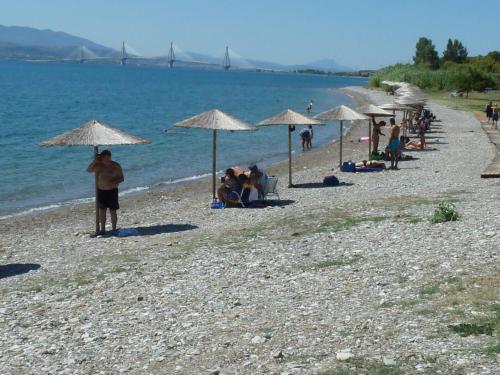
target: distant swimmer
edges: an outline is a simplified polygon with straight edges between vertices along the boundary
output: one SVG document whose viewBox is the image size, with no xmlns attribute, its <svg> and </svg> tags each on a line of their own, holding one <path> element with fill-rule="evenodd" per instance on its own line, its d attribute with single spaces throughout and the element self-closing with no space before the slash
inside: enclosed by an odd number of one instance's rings
<svg viewBox="0 0 500 375">
<path fill-rule="evenodd" d="M 312 110 L 313 104 L 313 100 L 310 100 L 310 101 L 306 108 L 307 113 L 310 113 Z"/>
<path fill-rule="evenodd" d="M 99 209 L 100 235 L 105 233 L 106 217 L 106 212 L 109 207 L 112 225 L 112 230 L 116 232 L 117 226 L 117 210 L 119 209 L 118 194 L 118 185 L 125 180 L 122 169 L 119 163 L 111 160 L 111 152 L 108 150 L 103 150 L 100 154 L 96 155 L 95 160 L 87 167 L 87 172 L 92 173 L 96 173 L 97 177 L 97 201 Z"/>
</svg>

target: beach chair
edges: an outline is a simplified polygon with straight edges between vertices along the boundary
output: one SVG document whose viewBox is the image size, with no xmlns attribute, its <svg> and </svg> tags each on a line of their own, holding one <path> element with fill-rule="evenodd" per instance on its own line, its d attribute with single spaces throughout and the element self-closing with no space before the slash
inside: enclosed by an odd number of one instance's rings
<svg viewBox="0 0 500 375">
<path fill-rule="evenodd" d="M 278 177 L 274 176 L 267 176 L 266 183 L 265 181 L 264 188 L 264 199 L 266 200 L 268 196 L 276 196 L 279 200 L 279 194 L 277 190 Z"/>
<path fill-rule="evenodd" d="M 239 191 L 232 190 L 228 195 L 228 199 L 234 202 L 237 202 L 237 204 L 241 205 L 242 208 L 245 208 L 245 205 L 242 199 L 242 196 L 243 190 L 238 192 Z"/>
</svg>

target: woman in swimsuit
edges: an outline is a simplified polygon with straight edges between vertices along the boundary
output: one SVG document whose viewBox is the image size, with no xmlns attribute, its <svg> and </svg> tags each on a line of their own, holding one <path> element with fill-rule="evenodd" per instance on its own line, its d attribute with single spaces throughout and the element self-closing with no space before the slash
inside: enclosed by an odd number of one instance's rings
<svg viewBox="0 0 500 375">
<path fill-rule="evenodd" d="M 391 131 L 389 139 L 389 146 L 391 162 L 391 166 L 390 169 L 394 169 L 397 170 L 398 168 L 399 155 L 400 143 L 399 137 L 400 131 L 400 127 L 396 125 L 394 125 L 391 129 Z"/>
</svg>

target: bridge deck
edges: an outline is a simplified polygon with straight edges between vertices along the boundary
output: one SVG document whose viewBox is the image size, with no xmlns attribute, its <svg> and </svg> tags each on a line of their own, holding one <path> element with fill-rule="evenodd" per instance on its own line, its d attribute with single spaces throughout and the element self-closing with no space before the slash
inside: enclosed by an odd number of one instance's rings
<svg viewBox="0 0 500 375">
<path fill-rule="evenodd" d="M 481 124 L 481 126 L 490 139 L 491 143 L 495 145 L 497 152 L 496 156 L 492 161 L 486 168 L 481 175 L 481 178 L 500 178 L 500 129 L 494 129 L 491 124 L 487 124 L 485 114 L 481 112 L 475 112 L 475 116 L 477 117 Z"/>
</svg>

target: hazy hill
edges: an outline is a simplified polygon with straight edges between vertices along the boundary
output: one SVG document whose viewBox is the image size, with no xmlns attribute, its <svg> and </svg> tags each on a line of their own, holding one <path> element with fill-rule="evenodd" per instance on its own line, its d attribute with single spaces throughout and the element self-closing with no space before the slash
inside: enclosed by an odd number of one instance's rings
<svg viewBox="0 0 500 375">
<path fill-rule="evenodd" d="M 78 47 L 85 46 L 92 50 L 109 51 L 113 49 L 96 43 L 87 39 L 71 35 L 64 32 L 48 30 L 41 30 L 29 27 L 13 26 L 4 26 L 0 25 L 0 42 L 8 43 L 12 45 L 32 46 L 43 47 L 54 47 L 58 48 L 65 47 Z"/>
</svg>

